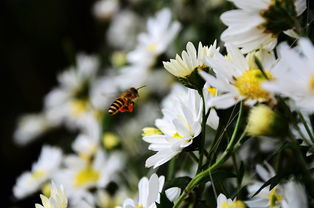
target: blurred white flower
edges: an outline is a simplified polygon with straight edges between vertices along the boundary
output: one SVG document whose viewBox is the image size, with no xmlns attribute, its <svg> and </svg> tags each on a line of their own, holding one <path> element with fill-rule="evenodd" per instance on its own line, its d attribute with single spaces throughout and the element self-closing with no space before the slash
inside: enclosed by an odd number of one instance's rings
<svg viewBox="0 0 314 208">
<path fill-rule="evenodd" d="M 277 208 L 281 207 L 285 208 L 302 207 L 307 207 L 307 201 L 304 187 L 296 182 L 295 183 L 292 179 L 285 184 L 279 184 L 274 187 L 270 190 L 270 185 L 265 187 L 255 196 L 249 200 L 244 202 L 251 208 L 266 208 L 270 207 Z M 250 195 L 255 194 L 257 190 L 258 190 L 262 187 L 263 183 L 267 181 L 275 175 L 273 168 L 267 163 L 265 163 L 266 168 L 260 165 L 256 165 L 256 171 L 263 181 L 263 182 L 258 181 L 254 181 L 253 184 L 248 186 L 248 191 Z"/>
<path fill-rule="evenodd" d="M 165 178 L 166 177 L 162 176 L 158 177 L 156 174 L 152 174 L 150 178 L 144 177 L 141 179 L 138 185 L 138 192 L 139 192 L 138 196 L 138 200 L 135 201 L 129 198 L 124 201 L 123 206 L 116 207 L 119 208 L 140 208 L 138 207 L 145 208 L 156 208 L 156 203 L 159 203 L 160 197 L 160 193 L 162 190 L 164 184 Z"/>
<path fill-rule="evenodd" d="M 314 113 L 314 67 L 313 69 L 314 61 L 314 48 L 311 42 L 307 39 L 300 39 L 298 43 L 298 47 L 292 49 L 285 43 L 281 44 L 278 48 L 278 52 L 280 61 L 273 71 L 274 80 L 272 80 L 263 84 L 263 87 L 268 90 L 286 97 L 290 98 L 293 102 L 292 107 L 308 113 Z"/>
<path fill-rule="evenodd" d="M 181 192 L 181 189 L 177 187 L 174 187 L 170 188 L 166 190 L 165 189 L 165 193 L 168 199 L 172 202 L 176 201 L 179 197 Z"/>
<path fill-rule="evenodd" d="M 98 58 L 81 54 L 77 56 L 77 64 L 76 68 L 72 67 L 62 73 L 58 76 L 59 86 L 52 90 L 45 98 L 45 115 L 49 121 L 56 125 L 60 125 L 61 123 L 65 123 L 69 127 L 74 128 L 79 117 L 90 111 L 94 111 L 93 106 L 90 105 L 89 98 L 90 84 L 95 78 L 99 63 Z"/>
<path fill-rule="evenodd" d="M 153 166 L 155 168 L 165 163 L 178 154 L 186 147 L 192 144 L 194 138 L 198 136 L 201 132 L 202 112 L 202 101 L 200 96 L 196 90 L 176 87 L 174 91 L 176 93 L 170 93 L 174 96 L 169 96 L 163 104 L 163 108 L 162 110 L 164 117 L 155 121 L 155 125 L 160 130 L 155 131 L 151 131 L 151 129 L 144 129 L 143 140 L 150 143 L 149 148 L 150 150 L 157 151 L 157 153 L 146 160 L 145 166 L 149 167 Z M 218 119 L 218 117 L 209 117 L 211 118 Z"/>
<path fill-rule="evenodd" d="M 215 49 L 213 57 L 207 57 L 206 63 L 215 71 L 215 76 L 212 75 L 203 71 L 199 72 L 206 81 L 208 85 L 218 89 L 219 94 L 212 99 L 212 104 L 217 108 L 225 109 L 230 107 L 243 99 L 247 105 L 252 105 L 258 102 L 264 102 L 271 101 L 273 98 L 272 94 L 263 89 L 261 85 L 264 82 L 268 79 L 272 79 L 271 71 L 276 62 L 275 58 L 273 53 L 263 50 L 250 54 L 245 57 L 237 48 L 229 44 L 225 44 L 228 52 L 227 58 L 221 54 Z M 262 64 L 267 78 L 256 65 L 251 56 L 256 56 Z"/>
<path fill-rule="evenodd" d="M 213 55 L 213 51 L 215 49 L 216 51 L 216 42 L 212 45 L 208 47 L 209 46 L 202 46 L 202 42 L 199 42 L 198 49 L 198 51 L 191 42 L 188 42 L 186 46 L 186 51 L 182 51 L 181 57 L 177 54 L 175 59 L 170 59 L 170 61 L 168 62 L 163 62 L 163 64 L 166 70 L 170 73 L 177 77 L 185 77 L 189 75 L 196 69 L 200 69 L 205 68 L 207 67 L 205 63 L 206 57 L 209 57 Z"/>
<path fill-rule="evenodd" d="M 37 114 L 30 114 L 24 115 L 19 118 L 17 127 L 14 133 L 14 138 L 16 143 L 20 145 L 24 145 L 27 144 L 35 139 L 39 136 L 44 133 L 48 130 L 53 127 L 53 124 L 47 120 L 47 119 L 44 114 L 39 113 Z"/>
<path fill-rule="evenodd" d="M 123 198 L 124 200 L 127 196 L 127 193 L 123 188 L 122 186 L 119 186 L 119 190 L 112 195 L 105 190 L 101 189 L 98 189 L 95 195 L 95 199 L 97 207 L 104 208 L 114 208 L 119 205 L 123 203 Z"/>
<path fill-rule="evenodd" d="M 68 206 L 68 202 L 67 197 L 65 193 L 62 185 L 57 185 L 53 182 L 51 182 L 51 189 L 49 198 L 43 195 L 40 195 L 41 200 L 43 205 L 37 204 L 35 204 L 35 207 L 38 208 L 67 208 Z"/>
<path fill-rule="evenodd" d="M 57 182 L 63 184 L 66 191 L 70 199 L 79 200 L 89 195 L 88 190 L 90 188 L 103 188 L 111 181 L 117 178 L 116 173 L 123 167 L 124 163 L 124 159 L 120 153 L 114 152 L 109 155 L 102 150 L 98 149 L 94 156 L 93 160 L 91 162 L 90 158 L 75 156 L 77 155 L 70 155 L 66 157 L 65 161 L 64 168 L 60 170 L 55 174 L 54 179 Z"/>
<path fill-rule="evenodd" d="M 217 198 L 217 208 L 246 208 L 245 204 L 242 201 L 238 200 L 227 199 L 227 197 L 223 194 L 221 192 Z"/>
<path fill-rule="evenodd" d="M 119 0 L 100 0 L 96 2 L 95 3 L 93 7 L 93 12 L 96 17 L 101 20 L 107 20 L 112 18 L 118 11 L 120 6 L 119 5 Z"/>
<path fill-rule="evenodd" d="M 281 8 L 285 4 L 280 2 L 271 0 L 229 0 L 234 3 L 238 9 L 225 12 L 221 15 L 221 19 L 228 27 L 221 35 L 221 39 L 227 43 L 231 43 L 240 48 L 243 53 L 246 53 L 261 48 L 271 50 L 276 46 L 278 34 L 284 30 L 293 29 L 294 23 L 291 19 L 295 18 L 303 13 L 306 8 L 306 0 L 301 0 L 291 1 L 292 5 L 294 1 L 294 6 L 288 8 L 293 8 L 293 11 L 277 12 L 283 10 L 287 10 L 287 8 Z M 277 21 L 283 19 L 287 18 L 283 25 L 283 21 Z M 294 18 L 293 13 L 296 13 Z"/>
<path fill-rule="evenodd" d="M 180 27 L 179 23 L 175 21 L 171 21 L 172 17 L 170 10 L 166 8 L 158 12 L 154 18 L 149 18 L 146 25 L 147 32 L 139 34 L 138 39 L 138 44 L 134 51 L 129 52 L 127 56 L 127 60 L 132 64 L 137 65 L 143 65 L 147 67 L 151 66 L 155 61 L 156 57 L 165 51 L 170 43 L 171 43 L 176 36 L 179 31 Z"/>
<path fill-rule="evenodd" d="M 130 10 L 124 10 L 115 15 L 114 17 L 110 24 L 106 35 L 107 41 L 109 44 L 118 49 L 123 50 L 128 50 L 133 49 L 136 43 L 136 38 L 137 34 L 140 29 L 142 21 L 138 15 Z"/>
<path fill-rule="evenodd" d="M 16 183 L 13 189 L 13 193 L 15 197 L 19 199 L 24 198 L 29 195 L 39 190 L 43 184 L 45 182 L 51 178 L 58 170 L 62 161 L 62 153 L 60 149 L 56 147 L 47 146 L 43 146 L 39 157 L 38 161 L 32 165 L 32 170 L 24 173 L 18 178 Z"/>
</svg>

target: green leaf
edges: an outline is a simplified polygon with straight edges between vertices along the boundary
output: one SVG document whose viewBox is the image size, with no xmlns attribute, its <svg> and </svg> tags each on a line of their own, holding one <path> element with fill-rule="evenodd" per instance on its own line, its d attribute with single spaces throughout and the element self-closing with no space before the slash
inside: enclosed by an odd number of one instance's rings
<svg viewBox="0 0 314 208">
<path fill-rule="evenodd" d="M 164 187 L 164 191 L 165 190 L 172 187 L 178 187 L 182 189 L 183 191 L 187 185 L 191 180 L 191 178 L 186 176 L 185 177 L 181 177 L 175 178 L 167 182 L 166 183 Z"/>
<path fill-rule="evenodd" d="M 270 185 L 270 190 L 274 188 L 275 186 L 279 184 L 283 177 L 282 175 L 277 175 L 271 178 L 267 181 L 255 192 L 251 198 L 253 198 L 255 196 L 262 190 L 266 187 Z"/>
</svg>

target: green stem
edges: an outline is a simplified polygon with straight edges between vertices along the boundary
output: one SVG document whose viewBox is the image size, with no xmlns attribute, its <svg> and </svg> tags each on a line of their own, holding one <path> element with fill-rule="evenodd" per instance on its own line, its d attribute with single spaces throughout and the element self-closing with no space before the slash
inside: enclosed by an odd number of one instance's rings
<svg viewBox="0 0 314 208">
<path fill-rule="evenodd" d="M 308 134 L 309 135 L 312 142 L 313 144 L 314 142 L 314 137 L 311 130 L 308 125 L 308 124 L 305 119 L 301 112 L 298 112 L 298 114 L 300 117 L 302 121 L 302 122 L 304 125 Z"/>
<path fill-rule="evenodd" d="M 171 180 L 173 178 L 174 174 L 175 165 L 176 161 L 176 157 L 174 157 L 170 162 L 168 168 L 167 176 L 167 180 Z"/>
<path fill-rule="evenodd" d="M 229 143 L 228 144 L 225 150 L 218 160 L 215 163 L 205 170 L 199 173 L 191 180 L 182 193 L 179 198 L 175 203 L 173 208 L 179 208 L 180 205 L 189 194 L 207 175 L 215 170 L 228 159 L 232 152 L 239 148 L 242 143 L 243 140 L 242 140 L 245 136 L 245 132 L 242 134 L 237 143 L 235 143 L 236 139 L 235 140 L 238 131 L 242 114 L 242 103 L 241 101 L 240 106 L 239 115 L 237 119 L 236 125 Z"/>
<path fill-rule="evenodd" d="M 204 153 L 204 148 L 206 132 L 206 119 L 206 110 L 205 99 L 202 91 L 199 91 L 200 97 L 201 95 L 203 105 L 202 108 L 202 126 L 201 139 L 199 145 L 199 158 L 197 172 L 198 174 L 202 169 Z"/>
</svg>

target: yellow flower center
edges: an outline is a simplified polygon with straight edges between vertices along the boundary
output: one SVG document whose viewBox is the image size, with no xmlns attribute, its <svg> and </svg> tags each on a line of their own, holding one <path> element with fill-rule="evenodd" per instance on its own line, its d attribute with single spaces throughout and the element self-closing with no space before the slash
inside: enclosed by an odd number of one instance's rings
<svg viewBox="0 0 314 208">
<path fill-rule="evenodd" d="M 133 208 L 145 208 L 141 205 L 138 205 Z"/>
<path fill-rule="evenodd" d="M 312 74 L 311 77 L 309 86 L 310 88 L 310 90 L 314 92 L 314 74 Z"/>
<path fill-rule="evenodd" d="M 183 136 L 182 136 L 177 132 L 171 137 L 179 139 L 183 138 Z"/>
<path fill-rule="evenodd" d="M 45 176 L 46 174 L 46 172 L 42 170 L 36 170 L 38 171 L 34 171 L 32 174 L 32 177 L 36 179 L 39 179 Z"/>
<path fill-rule="evenodd" d="M 274 208 L 277 204 L 278 202 L 282 201 L 282 197 L 276 193 L 276 186 L 275 189 L 274 187 L 268 195 L 269 200 L 269 204 L 270 208 Z"/>
<path fill-rule="evenodd" d="M 77 187 L 85 185 L 91 182 L 95 182 L 99 180 L 100 175 L 98 171 L 89 166 L 83 169 L 79 172 L 76 175 L 74 181 L 75 179 L 74 185 Z"/>
<path fill-rule="evenodd" d="M 217 89 L 216 88 L 208 87 L 208 91 L 213 97 L 217 95 Z"/>
<path fill-rule="evenodd" d="M 143 130 L 142 136 L 144 137 L 145 136 L 160 135 L 162 135 L 162 133 L 159 129 L 151 127 L 145 127 Z"/>
<path fill-rule="evenodd" d="M 111 133 L 105 133 L 103 136 L 103 144 L 105 148 L 106 149 L 110 150 L 111 149 L 118 145 L 119 143 L 119 139 L 115 134 Z"/>
<path fill-rule="evenodd" d="M 72 102 L 72 114 L 75 116 L 79 116 L 85 112 L 87 111 L 88 106 L 88 102 L 87 100 L 77 99 Z"/>
<path fill-rule="evenodd" d="M 267 79 L 264 75 L 259 69 L 250 69 L 246 71 L 242 74 L 242 75 L 236 78 L 234 84 L 237 88 L 241 96 L 250 99 L 262 101 L 266 101 L 269 100 L 270 96 L 268 92 L 261 88 L 261 83 L 267 80 L 268 77 L 271 81 L 272 77 L 270 72 L 265 72 L 267 77 Z"/>
<path fill-rule="evenodd" d="M 152 43 L 148 45 L 147 44 L 147 49 L 149 52 L 153 52 L 156 51 L 157 48 L 157 44 L 153 43 Z"/>
<path fill-rule="evenodd" d="M 238 200 L 236 201 L 234 201 L 230 203 L 224 202 L 226 201 L 222 202 L 221 201 L 220 207 L 223 208 L 246 208 L 246 206 L 242 201 Z"/>
</svg>

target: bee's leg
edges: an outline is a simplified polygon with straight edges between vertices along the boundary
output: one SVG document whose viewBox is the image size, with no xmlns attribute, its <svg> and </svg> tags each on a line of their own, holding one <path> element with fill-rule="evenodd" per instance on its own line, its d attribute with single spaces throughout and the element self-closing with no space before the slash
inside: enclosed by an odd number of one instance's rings
<svg viewBox="0 0 314 208">
<path fill-rule="evenodd" d="M 119 109 L 120 112 L 124 112 L 128 111 L 128 107 L 126 106 L 124 107 Z"/>
<path fill-rule="evenodd" d="M 133 112 L 134 106 L 134 102 L 131 102 L 129 106 L 128 104 L 128 110 L 129 112 Z"/>
</svg>

